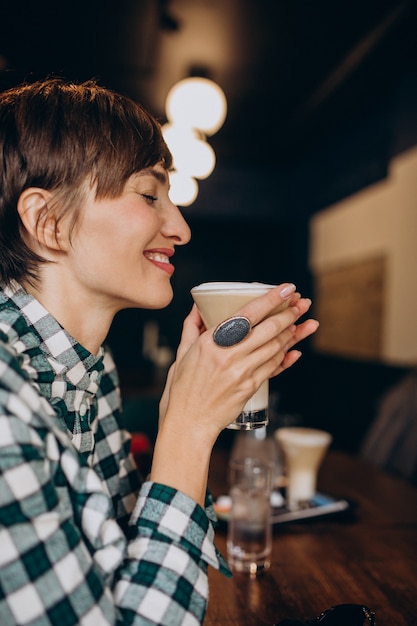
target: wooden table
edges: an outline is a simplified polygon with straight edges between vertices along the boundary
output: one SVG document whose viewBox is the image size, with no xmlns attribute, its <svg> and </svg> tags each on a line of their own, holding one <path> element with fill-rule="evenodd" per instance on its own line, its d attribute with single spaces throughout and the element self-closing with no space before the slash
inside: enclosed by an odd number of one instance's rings
<svg viewBox="0 0 417 626">
<path fill-rule="evenodd" d="M 319 491 L 354 501 L 356 505 L 349 518 L 325 518 L 275 526 L 274 533 L 271 570 L 255 580 L 244 574 L 236 574 L 229 580 L 210 567 L 210 598 L 204 626 L 271 626 L 277 621 L 286 617 L 295 617 L 302 620 L 311 619 L 330 606 L 341 603 L 364 603 L 376 612 L 377 626 L 417 626 L 417 489 L 372 467 L 361 460 L 338 452 L 330 452 L 324 462 L 319 477 Z M 215 449 L 211 465 L 209 483 L 214 497 L 226 492 L 227 451 Z M 226 557 L 226 530 L 218 529 L 216 545 Z"/>
</svg>

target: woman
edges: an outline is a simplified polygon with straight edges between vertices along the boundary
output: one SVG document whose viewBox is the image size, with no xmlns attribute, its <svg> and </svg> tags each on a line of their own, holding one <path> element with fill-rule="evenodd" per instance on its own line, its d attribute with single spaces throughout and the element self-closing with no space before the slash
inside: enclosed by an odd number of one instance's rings
<svg viewBox="0 0 417 626">
<path fill-rule="evenodd" d="M 225 350 L 213 342 L 213 329 L 206 329 L 195 306 L 185 321 L 180 345 L 161 401 L 159 430 L 149 480 L 140 484 L 128 452 L 129 437 L 120 427 L 120 406 L 117 376 L 110 356 L 102 346 L 116 312 L 127 307 L 162 308 L 171 302 L 174 247 L 188 243 L 191 231 L 168 195 L 171 158 L 156 121 L 137 104 L 91 82 L 78 85 L 54 79 L 16 88 L 0 95 L 0 138 L 2 161 L 0 188 L 0 418 L 1 422 L 0 459 L 0 624 L 85 624 L 202 624 L 208 595 L 207 568 L 209 564 L 229 574 L 228 567 L 213 545 L 213 512 L 206 494 L 209 459 L 214 442 L 264 380 L 291 366 L 301 354 L 291 347 L 317 329 L 314 319 L 295 325 L 311 304 L 299 296 L 291 284 L 282 285 L 240 310 L 254 328 L 244 341 Z M 290 306 L 281 313 L 264 318 L 286 299 Z"/>
</svg>

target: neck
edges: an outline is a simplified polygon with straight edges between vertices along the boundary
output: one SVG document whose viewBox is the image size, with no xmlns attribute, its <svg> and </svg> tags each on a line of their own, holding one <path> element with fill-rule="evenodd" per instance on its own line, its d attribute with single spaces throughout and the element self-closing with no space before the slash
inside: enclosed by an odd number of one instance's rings
<svg viewBox="0 0 417 626">
<path fill-rule="evenodd" d="M 116 310 L 111 310 L 102 302 L 94 298 L 94 294 L 78 289 L 73 289 L 72 281 L 63 280 L 61 275 L 56 279 L 46 272 L 39 284 L 31 285 L 24 283 L 25 289 L 42 304 L 42 305 L 76 341 L 93 354 L 97 354 L 108 333 Z"/>
</svg>

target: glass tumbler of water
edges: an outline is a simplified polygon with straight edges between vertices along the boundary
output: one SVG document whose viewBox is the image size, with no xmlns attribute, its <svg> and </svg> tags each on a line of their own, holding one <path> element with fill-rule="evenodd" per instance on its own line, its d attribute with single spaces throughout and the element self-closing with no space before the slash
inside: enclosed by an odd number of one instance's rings
<svg viewBox="0 0 417 626">
<path fill-rule="evenodd" d="M 244 459 L 230 460 L 229 469 L 230 493 L 232 504 L 231 514 L 228 526 L 227 551 L 229 564 L 233 570 L 255 576 L 264 572 L 269 569 L 271 560 L 272 530 L 270 498 L 271 494 L 271 482 L 272 468 L 268 463 L 264 463 L 258 459 L 246 458 Z"/>
</svg>

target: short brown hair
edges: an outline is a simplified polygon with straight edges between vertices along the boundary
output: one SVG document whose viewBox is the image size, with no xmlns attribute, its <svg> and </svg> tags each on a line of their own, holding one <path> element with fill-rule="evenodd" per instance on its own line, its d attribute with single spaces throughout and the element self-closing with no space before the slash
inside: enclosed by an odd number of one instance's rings
<svg viewBox="0 0 417 626">
<path fill-rule="evenodd" d="M 76 221 L 84 183 L 87 179 L 96 188 L 96 197 L 118 197 L 131 174 L 161 162 L 168 170 L 171 166 L 172 158 L 162 136 L 159 123 L 138 104 L 128 98 L 102 87 L 93 81 L 75 84 L 56 77 L 10 89 L 0 94 L 0 278 L 5 284 L 13 280 L 32 280 L 37 278 L 38 264 L 44 260 L 26 246 L 21 235 L 22 226 L 17 210 L 19 195 L 28 187 L 40 187 L 54 193 L 59 200 L 58 220 L 70 210 L 74 210 L 72 227 Z"/>
</svg>

